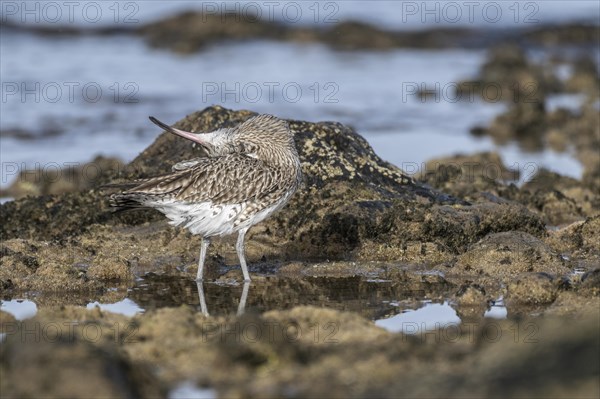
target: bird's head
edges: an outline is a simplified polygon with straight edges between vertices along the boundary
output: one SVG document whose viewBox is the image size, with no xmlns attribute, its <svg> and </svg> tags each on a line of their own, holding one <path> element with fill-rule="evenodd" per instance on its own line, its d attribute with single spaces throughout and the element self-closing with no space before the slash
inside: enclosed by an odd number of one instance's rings
<svg viewBox="0 0 600 399">
<path fill-rule="evenodd" d="M 169 132 L 189 140 L 203 147 L 210 158 L 235 153 L 242 154 L 267 161 L 274 157 L 279 159 L 287 153 L 296 154 L 296 150 L 291 130 L 285 121 L 270 115 L 258 115 L 232 128 L 227 128 L 205 133 L 192 133 L 171 127 L 153 117 L 149 117 L 151 121 L 160 127 Z"/>
<path fill-rule="evenodd" d="M 154 117 L 150 116 L 149 118 L 152 122 L 166 131 L 191 141 L 195 144 L 200 145 L 205 151 L 209 157 L 218 156 L 219 154 L 219 140 L 216 140 L 216 133 L 220 131 L 205 133 L 194 133 L 174 128 L 162 122 Z"/>
</svg>

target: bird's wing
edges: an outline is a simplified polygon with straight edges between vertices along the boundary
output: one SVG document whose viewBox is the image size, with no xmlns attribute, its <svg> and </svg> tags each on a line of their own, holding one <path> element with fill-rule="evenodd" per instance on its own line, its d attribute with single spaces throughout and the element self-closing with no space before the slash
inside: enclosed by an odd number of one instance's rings
<svg viewBox="0 0 600 399">
<path fill-rule="evenodd" d="M 182 161 L 177 163 L 172 166 L 172 170 L 174 171 L 178 171 L 191 168 L 192 167 L 198 164 L 204 157 L 198 157 L 200 158 L 196 158 L 189 160 Z"/>
<path fill-rule="evenodd" d="M 231 154 L 222 157 L 206 158 L 199 158 L 194 166 L 150 179 L 135 187 L 128 190 L 123 194 L 142 194 L 148 196 L 170 196 L 182 202 L 203 202 L 208 201 L 214 204 L 230 204 L 241 203 L 251 199 L 271 193 L 274 189 L 280 172 L 257 159 L 240 154 Z"/>
<path fill-rule="evenodd" d="M 186 202 L 198 202 L 207 200 L 215 204 L 237 204 L 263 196 L 272 192 L 278 179 L 279 171 L 269 166 L 260 160 L 240 154 L 231 154 L 217 158 L 212 158 L 213 161 L 200 164 L 193 168 L 192 178 L 189 182 L 177 195 L 177 199 Z"/>
</svg>

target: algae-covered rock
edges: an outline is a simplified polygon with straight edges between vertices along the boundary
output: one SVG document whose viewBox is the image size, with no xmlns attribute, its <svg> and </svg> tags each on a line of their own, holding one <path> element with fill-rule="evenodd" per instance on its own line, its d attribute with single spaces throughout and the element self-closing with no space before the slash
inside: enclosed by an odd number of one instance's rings
<svg viewBox="0 0 600 399">
<path fill-rule="evenodd" d="M 457 306 L 456 311 L 462 321 L 475 320 L 479 321 L 489 307 L 492 300 L 486 292 L 485 287 L 479 284 L 471 282 L 465 282 L 456 292 L 454 296 Z"/>
<path fill-rule="evenodd" d="M 13 324 L 0 350 L 2 376 L 2 392 L 10 396 L 38 396 L 43 393 L 58 397 L 121 396 L 160 397 L 183 381 L 189 381 L 200 387 L 210 387 L 225 397 L 279 397 L 283 396 L 314 397 L 330 396 L 345 397 L 395 397 L 399 391 L 411 396 L 442 397 L 489 397 L 495 394 L 503 397 L 544 396 L 559 389 L 568 392 L 560 397 L 593 397 L 597 391 L 598 312 L 581 313 L 564 328 L 565 321 L 552 318 L 470 321 L 454 327 L 408 335 L 386 331 L 355 313 L 309 306 L 303 306 L 257 314 L 252 312 L 231 317 L 207 317 L 189 306 L 150 310 L 131 319 L 95 309 L 64 306 L 42 310 L 25 324 Z M 63 339 L 51 341 L 41 333 L 41 328 L 51 323 Z M 469 284 L 462 295 L 479 296 L 482 288 Z M 551 375 L 551 383 L 536 381 Z M 43 339 L 36 341 L 36 328 Z M 508 384 L 497 383 L 499 379 L 512 382 Z"/>
<path fill-rule="evenodd" d="M 24 289 L 77 289 L 96 289 L 102 280 L 130 279 L 133 274 L 156 270 L 169 270 L 181 265 L 194 267 L 199 238 L 167 226 L 162 216 L 157 211 L 145 210 L 114 215 L 109 209 L 105 191 L 96 189 L 57 195 L 24 198 L 1 205 L 0 212 L 3 221 L 0 232 L 5 245 L 2 250 L 0 278 L 3 286 Z M 248 253 L 251 263 L 267 255 L 270 259 L 301 258 L 344 258 L 366 238 L 379 236 L 389 231 L 388 224 L 381 215 L 394 200 L 407 203 L 456 203 L 461 201 L 414 182 L 396 167 L 381 160 L 362 137 L 346 126 L 330 122 L 314 123 L 290 121 L 302 162 L 305 179 L 304 185 L 285 209 L 256 229 L 256 236 L 249 239 Z M 101 177 L 99 185 L 120 179 L 133 179 L 167 172 L 175 162 L 204 155 L 188 143 L 165 133 L 117 175 Z M 176 125 L 189 131 L 210 131 L 240 123 L 254 114 L 248 111 L 234 111 L 213 107 L 186 117 Z M 226 240 L 214 246 L 215 251 L 226 252 L 229 245 Z M 42 247 L 41 252 L 26 248 Z M 210 258 L 208 268 L 215 262 Z"/>
<path fill-rule="evenodd" d="M 597 97 L 600 84 L 600 77 L 598 73 L 598 66 L 594 59 L 590 56 L 586 55 L 575 60 L 573 64 L 573 73 L 565 83 L 566 89 L 570 91 L 579 93 L 580 92 L 586 93 L 593 97 Z"/>
<path fill-rule="evenodd" d="M 477 135 L 489 135 L 498 144 L 503 145 L 516 140 L 523 149 L 531 151 L 539 151 L 549 146 L 560 152 L 570 151 L 574 147 L 578 160 L 585 166 L 581 184 L 592 192 L 597 209 L 597 194 L 600 190 L 600 126 L 597 106 L 599 77 L 597 67 L 594 61 L 588 57 L 581 58 L 571 55 L 562 61 L 571 64 L 573 73 L 564 84 L 555 75 L 556 65 L 546 62 L 542 64 L 534 64 L 520 46 L 504 44 L 493 48 L 478 74 L 473 80 L 461 83 L 458 88 L 459 94 L 478 94 L 485 99 L 495 102 L 503 101 L 508 104 L 506 111 L 496 117 L 488 127 L 474 127 L 471 132 Z M 562 27 L 552 27 L 540 28 L 537 34 L 530 32 L 531 37 L 538 35 L 560 36 L 564 34 L 577 42 L 598 43 L 598 27 L 577 25 L 571 26 L 566 25 Z M 552 110 L 547 107 L 547 98 L 549 94 L 564 92 L 565 90 L 579 94 L 582 103 L 577 110 L 570 110 L 562 107 Z"/>
<path fill-rule="evenodd" d="M 488 190 L 495 188 L 498 181 L 515 181 L 519 179 L 520 175 L 520 171 L 516 169 L 511 169 L 504 164 L 499 154 L 494 152 L 484 152 L 468 155 L 461 154 L 452 156 L 433 159 L 426 162 L 425 166 L 419 177 L 420 180 L 425 182 L 434 187 L 441 189 L 445 192 L 462 193 L 458 198 L 464 198 L 475 190 L 479 191 Z"/>
<path fill-rule="evenodd" d="M 178 53 L 187 54 L 193 53 L 220 42 L 247 40 L 253 39 L 287 41 L 305 43 L 322 43 L 341 50 L 387 50 L 397 48 L 444 48 L 471 45 L 485 41 L 478 38 L 486 32 L 477 32 L 466 29 L 439 28 L 411 31 L 388 30 L 377 26 L 358 21 L 333 21 L 314 27 L 307 25 L 284 24 L 251 12 L 232 11 L 220 13 L 208 12 L 186 12 L 144 25 L 134 31 L 143 37 L 152 47 L 165 48 Z"/>
<path fill-rule="evenodd" d="M 598 297 L 598 293 L 600 290 L 596 290 L 595 295 L 587 295 L 587 291 L 583 291 L 576 292 L 572 290 L 568 291 L 559 291 L 557 297 L 553 303 L 544 311 L 544 315 L 553 316 L 565 317 L 569 319 L 593 316 L 597 317 L 599 312 L 600 302 Z"/>
<path fill-rule="evenodd" d="M 123 317 L 104 315 L 97 311 L 88 311 L 71 307 L 64 307 L 47 313 L 42 312 L 33 319 L 12 323 L 6 333 L 6 338 L 0 347 L 0 387 L 3 397 L 71 397 L 75 398 L 98 397 L 159 397 L 165 394 L 163 387 L 152 375 L 148 367 L 143 363 L 133 365 L 115 345 L 120 339 L 120 327 L 125 333 L 128 324 Z"/>
<path fill-rule="evenodd" d="M 549 193 L 558 192 L 566 199 L 566 201 L 561 198 L 560 202 L 566 203 L 559 206 L 569 209 L 564 215 L 574 217 L 578 213 L 580 218 L 581 215 L 590 216 L 600 213 L 600 194 L 591 187 L 579 180 L 556 173 L 544 168 L 540 168 L 530 181 L 523 185 L 522 191 L 532 193 L 534 197 L 537 192 L 541 193 L 536 197 L 540 197 Z M 550 203 L 557 200 L 536 200 L 530 201 L 536 203 L 542 212 L 545 212 L 544 208 Z M 565 202 L 574 203 L 577 209 L 571 209 L 573 206 Z M 555 207 L 551 203 L 550 207 Z M 561 223 L 552 223 L 556 225 Z M 552 216 L 548 215 L 549 219 Z"/>
<path fill-rule="evenodd" d="M 581 226 L 581 237 L 583 249 L 596 252 L 600 251 L 600 216 L 596 216 L 586 220 Z"/>
<path fill-rule="evenodd" d="M 485 304 L 487 296 L 485 288 L 478 284 L 474 283 L 468 283 L 461 286 L 455 294 L 456 300 L 459 305 L 466 305 L 470 306 L 479 305 Z"/>
<path fill-rule="evenodd" d="M 90 281 L 82 271 L 75 267 L 76 259 L 85 259 L 86 255 L 80 248 L 66 247 L 60 244 L 20 239 L 11 239 L 2 243 L 0 249 L 0 281 L 6 282 L 10 281 L 10 288 L 37 290 L 87 291 L 100 289 L 98 282 Z"/>
<path fill-rule="evenodd" d="M 304 174 L 304 184 L 282 211 L 250 230 L 246 254 L 251 264 L 265 258 L 271 260 L 349 260 L 353 259 L 405 261 L 431 264 L 450 263 L 471 244 L 490 233 L 519 230 L 541 238 L 546 234 L 542 219 L 518 204 L 485 202 L 472 205 L 412 180 L 396 167 L 380 159 L 364 139 L 350 128 L 338 123 L 288 121 L 294 134 Z M 56 251 L 44 260 L 34 253 L 8 256 L 4 262 L 10 262 L 12 272 L 0 280 L 18 282 L 18 287 L 29 287 L 46 280 L 35 277 L 41 272 L 27 269 L 27 263 L 45 264 L 41 271 L 52 265 L 48 274 L 71 278 L 73 287 L 81 285 L 88 287 L 104 280 L 131 278 L 132 274 L 158 270 L 178 273 L 180 269 L 193 274 L 200 240 L 184 231 L 168 227 L 162 215 L 152 209 L 114 214 L 108 210 L 107 190 L 97 189 L 67 194 L 26 198 L 1 205 L 0 210 L 4 222 L 0 227 L 3 240 L 26 239 L 33 245 L 53 240 Z M 117 175 L 103 179 L 99 184 L 151 176 L 167 172 L 176 162 L 204 155 L 200 150 L 170 134 L 164 133 Z M 191 132 L 208 131 L 235 125 L 255 115 L 248 111 L 232 111 L 216 106 L 191 114 L 174 126 Z M 228 238 L 214 242 L 207 264 L 209 275 L 214 276 L 219 265 L 236 260 L 227 256 L 236 253 Z M 60 278 L 51 278 L 47 281 L 59 282 Z"/>
<path fill-rule="evenodd" d="M 529 40 L 542 44 L 546 46 L 570 44 L 587 45 L 597 47 L 600 41 L 598 34 L 598 24 L 581 22 L 569 22 L 564 24 L 551 24 L 551 25 L 535 27 L 527 32 L 524 36 Z"/>
<path fill-rule="evenodd" d="M 108 176 L 112 176 L 119 172 L 124 166 L 123 162 L 119 159 L 101 156 L 97 156 L 92 161 L 81 164 L 73 162 L 67 168 L 39 168 L 31 170 L 22 170 L 19 174 L 14 182 L 5 190 L 0 190 L 0 196 L 18 198 L 22 198 L 28 195 L 36 196 L 45 195 L 51 195 L 88 190 L 95 187 Z"/>
<path fill-rule="evenodd" d="M 11 314 L 0 310 L 0 333 L 4 333 L 13 329 L 11 328 L 16 324 L 16 320 L 14 316 Z"/>
<path fill-rule="evenodd" d="M 88 191 L 54 195 L 48 195 L 36 197 L 29 197 L 4 203 L 0 207 L 0 217 L 3 222 L 0 226 L 0 237 L 4 240 L 12 238 L 27 238 L 37 240 L 58 240 L 83 233 L 91 224 L 108 222 L 113 218 L 109 210 L 108 202 L 96 191 Z"/>
<path fill-rule="evenodd" d="M 582 163 L 584 170 L 580 185 L 592 192 L 591 200 L 598 204 L 597 194 L 600 190 L 600 116 L 597 109 L 598 93 L 597 87 L 598 75 L 596 66 L 584 61 L 583 71 L 577 70 L 578 61 L 572 61 L 576 72 L 573 78 L 581 79 L 584 83 L 578 83 L 575 89 L 572 84 L 570 90 L 576 90 L 583 100 L 577 111 L 560 107 L 551 111 L 546 105 L 547 94 L 563 90 L 562 86 L 553 76 L 555 66 L 551 65 L 538 66 L 530 63 L 523 52 L 513 47 L 503 47 L 497 52 L 492 52 L 489 60 L 482 68 L 476 81 L 461 84 L 462 90 L 475 90 L 471 87 L 494 87 L 498 90 L 489 91 L 494 95 L 493 101 L 504 100 L 508 102 L 508 109 L 496 117 L 488 127 L 474 127 L 471 132 L 477 135 L 489 135 L 498 144 L 503 145 L 516 140 L 524 150 L 539 151 L 549 146 L 558 152 L 565 152 L 574 147 L 578 160 Z M 485 97 L 486 90 L 479 93 Z"/>
<path fill-rule="evenodd" d="M 556 298 L 557 292 L 557 285 L 552 276 L 546 273 L 524 273 L 511 280 L 508 286 L 508 298 L 509 308 L 512 303 L 527 304 L 544 304 L 553 302 Z"/>
<path fill-rule="evenodd" d="M 529 272 L 543 272 L 555 275 L 567 274 L 568 270 L 563 264 L 562 258 L 541 240 L 527 233 L 518 231 L 489 234 L 483 239 L 470 247 L 465 253 L 459 256 L 457 263 L 457 268 L 475 274 L 485 274 L 504 279 L 517 276 L 522 273 Z"/>
<path fill-rule="evenodd" d="M 600 196 L 580 181 L 542 168 L 538 170 L 536 164 L 523 165 L 522 169 L 532 176 L 520 189 L 513 182 L 519 179 L 520 171 L 511 169 L 504 164 L 497 153 L 478 153 L 470 155 L 457 155 L 428 161 L 418 179 L 433 187 L 451 195 L 473 202 L 491 202 L 500 204 L 519 203 L 540 216 L 546 224 L 556 226 L 568 224 L 598 213 Z"/>
<path fill-rule="evenodd" d="M 348 258 L 362 241 L 389 233 L 389 223 L 386 219 L 393 201 L 408 204 L 460 203 L 461 201 L 416 183 L 396 167 L 380 159 L 364 139 L 351 129 L 341 124 L 328 122 L 312 123 L 296 121 L 289 121 L 290 127 L 295 134 L 295 138 L 304 173 L 304 184 L 284 209 L 250 232 L 250 243 L 254 237 L 263 243 L 279 249 L 279 256 L 302 256 L 306 258 Z M 125 175 L 130 178 L 167 172 L 172 164 L 181 160 L 199 155 L 188 143 L 165 134 L 160 137 L 126 168 Z M 234 125 L 254 115 L 247 111 L 232 111 L 217 107 L 190 115 L 175 126 L 192 131 L 207 131 L 222 127 Z M 151 220 L 148 215 L 144 220 Z M 165 160 L 159 163 L 157 159 Z"/>
<path fill-rule="evenodd" d="M 543 148 L 543 139 L 547 124 L 545 117 L 545 106 L 543 100 L 533 100 L 530 102 L 520 102 L 511 104 L 506 112 L 499 115 L 494 119 L 487 130 L 487 134 L 491 136 L 495 143 L 499 145 L 506 145 L 516 139 L 525 150 L 532 151 L 538 151 Z"/>
<path fill-rule="evenodd" d="M 529 61 L 524 50 L 518 45 L 504 43 L 491 48 L 486 61 L 482 66 L 475 80 L 462 82 L 458 88 L 459 93 L 477 93 L 485 100 L 495 102 L 502 100 L 524 105 L 537 103 L 542 105 L 546 95 L 557 90 L 560 86 L 557 78 L 540 66 Z"/>
<path fill-rule="evenodd" d="M 314 217 L 321 217 L 324 209 L 332 209 L 339 204 L 340 196 L 347 200 L 349 196 L 355 201 L 363 201 L 397 198 L 414 199 L 421 196 L 427 201 L 449 202 L 454 204 L 457 200 L 414 183 L 396 167 L 381 160 L 362 137 L 349 128 L 337 123 L 314 123 L 290 121 L 290 126 L 294 132 L 306 179 L 305 186 L 294 198 L 294 202 L 285 209 L 292 209 L 302 206 L 303 215 L 297 215 L 295 219 L 288 218 L 285 228 L 295 227 Z M 80 234 L 92 224 L 107 222 L 113 217 L 106 212 L 108 203 L 98 190 L 88 192 L 45 197 L 28 198 L 7 203 L 0 207 L 3 223 L 0 232 L 3 238 L 27 238 L 46 239 L 66 237 Z M 124 169 L 122 177 L 129 179 L 153 175 L 169 171 L 173 163 L 203 155 L 187 143 L 165 133 Z M 223 127 L 236 125 L 255 114 L 248 111 L 230 111 L 217 106 L 192 114 L 175 125 L 180 128 L 192 131 L 211 131 Z M 155 213 L 147 212 L 123 217 L 125 223 L 139 223 L 152 220 Z M 315 200 L 315 194 L 318 199 L 327 198 L 329 205 Z M 107 178 L 99 183 L 109 183 L 111 179 Z M 33 219 L 37 223 L 28 223 Z"/>
<path fill-rule="evenodd" d="M 581 278 L 581 283 L 578 288 L 579 292 L 583 293 L 584 295 L 593 296 L 597 297 L 600 296 L 600 267 L 599 267 L 585 273 Z"/>
<path fill-rule="evenodd" d="M 582 222 L 577 222 L 556 231 L 552 231 L 546 239 L 547 244 L 568 259 L 570 263 L 584 271 L 592 270 L 600 265 L 600 215 L 588 218 Z"/>
</svg>

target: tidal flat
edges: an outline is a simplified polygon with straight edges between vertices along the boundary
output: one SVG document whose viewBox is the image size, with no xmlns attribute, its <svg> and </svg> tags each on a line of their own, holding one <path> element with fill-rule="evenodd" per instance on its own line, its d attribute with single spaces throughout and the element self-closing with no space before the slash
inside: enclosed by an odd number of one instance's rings
<svg viewBox="0 0 600 399">
<path fill-rule="evenodd" d="M 43 394 L 84 396 L 89 393 L 91 378 L 106 396 L 165 396 L 188 384 L 222 396 L 395 396 L 399 390 L 411 396 L 509 396 L 553 394 L 559 390 L 569 397 L 595 395 L 597 388 L 598 358 L 599 241 L 600 220 L 593 196 L 569 196 L 560 190 L 561 176 L 536 181 L 536 190 L 485 177 L 468 184 L 445 173 L 430 184 L 409 177 L 396 167 L 381 160 L 359 134 L 342 124 L 290 121 L 305 172 L 305 183 L 286 208 L 249 232 L 247 254 L 254 281 L 244 286 L 236 260 L 233 238 L 216 239 L 207 263 L 207 283 L 194 282 L 199 238 L 167 225 L 159 214 L 149 210 L 115 214 L 108 209 L 105 191 L 95 188 L 43 196 L 30 196 L 1 205 L 3 242 L 1 252 L 3 392 L 22 397 Z M 102 177 L 106 182 L 159 173 L 176 161 L 193 157 L 194 150 L 164 133 L 136 159 L 118 171 Z M 175 126 L 200 132 L 235 124 L 253 113 L 213 107 L 191 114 Z M 455 158 L 446 171 L 456 173 L 461 160 Z M 567 224 L 549 228 L 551 222 Z M 69 381 L 58 386 L 50 381 Z"/>
</svg>

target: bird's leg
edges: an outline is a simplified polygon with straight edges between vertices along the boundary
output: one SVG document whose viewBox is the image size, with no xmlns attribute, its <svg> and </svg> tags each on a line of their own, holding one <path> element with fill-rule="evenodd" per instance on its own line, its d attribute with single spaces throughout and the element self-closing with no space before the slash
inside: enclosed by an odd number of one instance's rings
<svg viewBox="0 0 600 399">
<path fill-rule="evenodd" d="M 210 238 L 206 237 L 205 237 L 203 238 L 202 239 L 201 246 L 199 258 L 199 261 L 197 275 L 196 281 L 202 281 L 203 279 L 203 273 L 206 255 L 208 246 L 210 245 Z"/>
<path fill-rule="evenodd" d="M 248 229 L 248 228 L 239 231 L 236 245 L 236 249 L 240 262 L 244 278 L 244 281 L 251 281 L 248 271 L 246 262 L 245 258 L 244 247 L 244 241 L 245 235 Z"/>
<path fill-rule="evenodd" d="M 202 314 L 207 317 L 209 316 L 209 315 L 205 299 L 203 287 L 203 282 L 201 281 L 197 281 L 197 286 L 199 297 L 199 301 L 201 309 Z"/>
<path fill-rule="evenodd" d="M 245 281 L 247 282 L 244 282 L 243 287 L 242 295 L 241 295 L 237 313 L 238 316 L 243 314 L 245 310 L 250 283 L 250 282 Z"/>
</svg>

